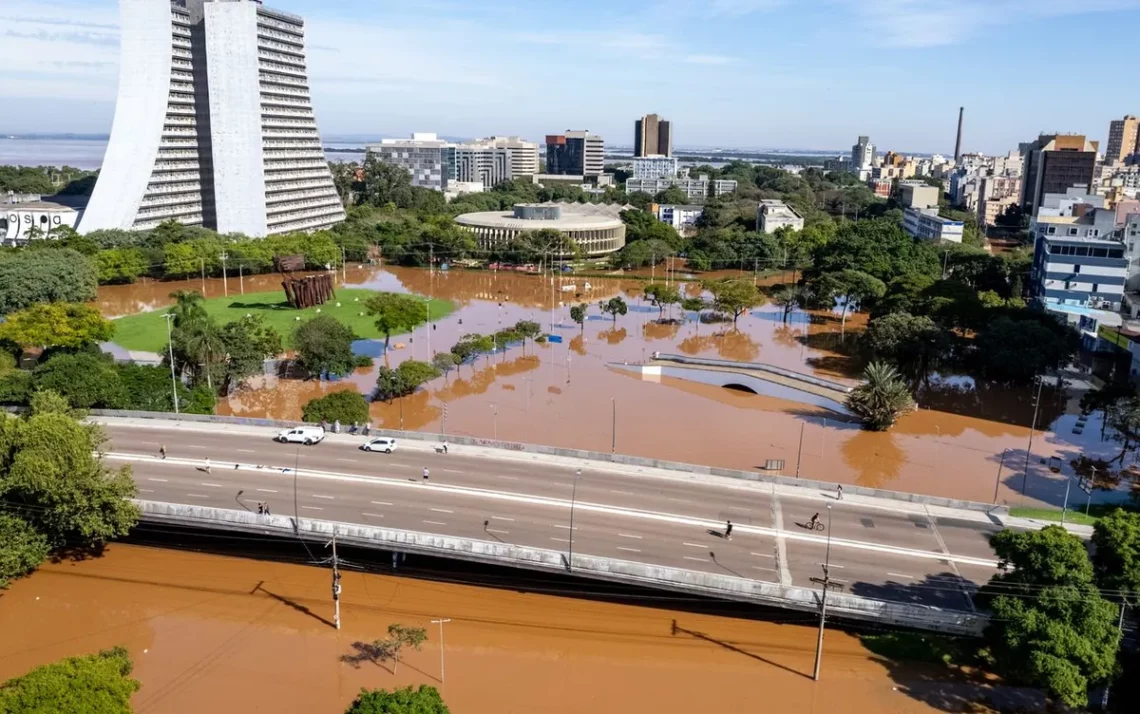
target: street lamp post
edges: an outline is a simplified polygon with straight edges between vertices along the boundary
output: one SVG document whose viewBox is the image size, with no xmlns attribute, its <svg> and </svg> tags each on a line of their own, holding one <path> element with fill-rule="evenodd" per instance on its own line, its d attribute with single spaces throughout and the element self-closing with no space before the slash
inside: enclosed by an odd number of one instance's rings
<svg viewBox="0 0 1140 714">
<path fill-rule="evenodd" d="M 1008 449 L 1003 449 L 995 482 L 995 488 L 993 502 L 996 505 L 998 497 L 998 493 L 1000 485 L 1000 479 Z"/>
<path fill-rule="evenodd" d="M 822 589 L 819 629 L 813 676 L 813 680 L 818 681 L 820 676 L 825 625 L 826 619 L 827 593 L 831 584 L 830 571 L 831 528 L 832 510 L 830 503 L 827 507 L 828 513 L 828 533 L 825 560 L 823 567 L 824 577 L 820 579 L 812 579 L 822 584 Z"/>
<path fill-rule="evenodd" d="M 612 406 L 612 431 L 611 450 L 611 454 L 616 454 L 616 426 L 617 422 L 616 407 L 616 398 L 611 398 Z"/>
<path fill-rule="evenodd" d="M 177 380 L 175 374 L 175 369 L 172 342 L 172 322 L 174 315 L 169 312 L 164 314 L 167 323 L 168 339 L 168 346 L 172 384 L 172 398 L 175 414 L 179 414 L 178 396 L 177 389 Z"/>
<path fill-rule="evenodd" d="M 1025 495 L 1027 488 L 1028 473 L 1030 462 L 1033 438 L 1036 426 L 1038 415 L 1040 398 L 1044 382 L 1044 375 L 1039 375 L 1038 387 L 1029 437 L 1025 462 L 1023 480 L 1022 494 Z"/>
<path fill-rule="evenodd" d="M 445 683 L 445 672 L 444 649 L 444 630 L 443 625 L 452 621 L 450 618 L 442 618 L 431 620 L 431 624 L 439 624 L 440 643 L 441 678 L 440 676 L 441 685 Z"/>
<path fill-rule="evenodd" d="M 573 548 L 574 526 L 574 516 L 576 501 L 576 487 L 582 473 L 582 469 L 577 469 L 572 482 L 572 502 L 570 516 L 569 543 L 568 562 L 568 568 L 572 573 L 573 567 Z"/>
</svg>

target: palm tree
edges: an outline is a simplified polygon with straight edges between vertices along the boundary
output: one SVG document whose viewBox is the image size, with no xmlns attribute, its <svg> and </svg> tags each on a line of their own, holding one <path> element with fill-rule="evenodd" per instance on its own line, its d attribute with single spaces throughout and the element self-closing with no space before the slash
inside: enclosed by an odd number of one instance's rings
<svg viewBox="0 0 1140 714">
<path fill-rule="evenodd" d="M 182 330 L 184 337 L 182 346 L 190 363 L 194 366 L 195 371 L 200 364 L 205 371 L 208 388 L 213 391 L 211 374 L 213 362 L 225 359 L 225 346 L 213 321 L 207 319 L 193 322 Z"/>
<path fill-rule="evenodd" d="M 192 323 L 205 320 L 208 316 L 204 306 L 205 301 L 202 295 L 196 291 L 179 290 L 169 295 L 176 301 L 169 312 L 174 315 L 174 327 L 176 328 L 188 325 Z"/>
<path fill-rule="evenodd" d="M 915 409 L 915 404 L 905 381 L 895 368 L 885 363 L 874 362 L 867 367 L 864 373 L 865 382 L 853 390 L 847 398 L 847 407 L 862 419 L 865 430 L 884 431 L 893 426 L 899 414 Z"/>
</svg>

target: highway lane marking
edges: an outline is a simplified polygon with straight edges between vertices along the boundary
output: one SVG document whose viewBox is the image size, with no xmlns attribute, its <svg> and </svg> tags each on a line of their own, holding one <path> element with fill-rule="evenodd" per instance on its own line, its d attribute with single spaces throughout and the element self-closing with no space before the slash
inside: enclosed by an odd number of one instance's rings
<svg viewBox="0 0 1140 714">
<path fill-rule="evenodd" d="M 381 514 L 377 514 L 365 512 L 361 512 L 363 516 L 379 518 L 383 518 L 385 517 Z"/>
<path fill-rule="evenodd" d="M 911 575 L 889 572 L 888 571 L 887 576 L 903 578 L 913 580 L 918 579 Z"/>
<path fill-rule="evenodd" d="M 576 531 L 580 528 L 576 527 L 571 528 L 571 527 L 567 525 L 553 524 L 554 527 L 567 530 L 572 530 Z"/>
<path fill-rule="evenodd" d="M 452 510 L 433 508 L 429 509 L 434 512 L 444 513 L 448 514 L 452 514 L 455 512 Z"/>
<path fill-rule="evenodd" d="M 615 490 L 611 489 L 610 491 L 611 493 L 634 496 L 638 495 L 637 493 L 628 491 L 619 490 Z"/>
<path fill-rule="evenodd" d="M 301 473 L 307 478 L 330 480 L 383 487 L 429 489 L 448 494 L 484 498 L 522 504 L 543 506 L 570 510 L 571 500 L 445 484 L 424 484 L 418 480 L 414 482 L 399 478 L 388 478 L 305 470 Z M 926 560 L 946 560 L 956 563 L 996 568 L 997 560 L 900 547 L 832 537 L 833 547 L 867 551 Z M 633 508 L 586 502 L 576 502 L 577 509 L 595 513 L 656 521 L 699 528 L 723 527 L 723 521 L 671 513 L 648 511 Z M 736 532 L 780 537 L 806 544 L 824 546 L 827 541 L 826 535 L 794 531 L 784 531 L 769 527 L 737 525 Z M 111 460 L 163 465 L 170 467 L 201 464 L 199 460 L 170 458 L 164 462 L 153 456 L 111 452 L 105 456 Z M 241 470 L 289 478 L 293 477 L 292 468 L 277 466 L 261 469 L 246 465 Z"/>
<path fill-rule="evenodd" d="M 447 524 L 442 522 L 427 520 L 423 520 L 422 522 L 426 524 L 429 524 L 441 526 L 446 526 Z"/>
<path fill-rule="evenodd" d="M 775 556 L 771 554 L 767 554 L 752 552 L 749 553 L 752 555 L 758 557 L 771 558 L 775 558 Z"/>
<path fill-rule="evenodd" d="M 339 458 L 334 459 L 339 462 L 355 463 L 359 463 L 359 460 L 357 459 Z"/>
<path fill-rule="evenodd" d="M 962 578 L 960 571 L 952 558 L 947 560 L 955 576 L 959 577 L 959 591 L 966 601 L 971 612 L 977 612 L 973 599 L 961 582 L 965 578 Z M 943 553 L 950 557 L 950 552 L 937 526 L 936 520 L 927 512 L 926 517 L 930 527 Z"/>
<path fill-rule="evenodd" d="M 325 510 L 321 507 L 317 507 L 305 505 L 306 506 L 302 506 L 302 509 L 313 510 L 319 510 L 317 511 Z"/>
<path fill-rule="evenodd" d="M 334 496 L 323 495 L 319 494 L 311 494 L 311 497 L 329 500 L 335 500 Z"/>
<path fill-rule="evenodd" d="M 686 542 L 683 543 L 684 546 L 700 548 L 705 548 L 709 546 L 707 546 L 703 544 L 697 544 Z"/>
<path fill-rule="evenodd" d="M 560 542 L 568 543 L 571 541 L 568 539 L 555 537 L 551 537 L 550 540 Z"/>
<path fill-rule="evenodd" d="M 385 462 L 388 466 L 400 468 L 410 468 L 411 466 L 407 464 L 392 462 Z"/>
<path fill-rule="evenodd" d="M 515 481 L 519 480 L 518 477 L 514 476 L 506 475 L 499 474 L 498 476 L 501 478 L 509 480 L 513 480 Z"/>
<path fill-rule="evenodd" d="M 622 546 L 618 546 L 617 549 L 623 551 L 639 553 L 642 551 L 635 548 L 626 547 Z"/>
<path fill-rule="evenodd" d="M 235 449 L 235 451 L 242 453 L 257 453 L 257 451 L 252 449 Z"/>
<path fill-rule="evenodd" d="M 639 535 L 620 533 L 616 534 L 620 537 L 630 538 L 637 539 L 642 539 L 643 537 Z"/>
<path fill-rule="evenodd" d="M 224 487 L 220 484 L 205 482 L 201 482 L 200 485 L 217 488 L 221 488 Z"/>
<path fill-rule="evenodd" d="M 777 535 L 775 545 L 775 563 L 779 572 L 779 583 L 785 586 L 791 586 L 793 582 L 790 570 L 786 539 L 781 535 Z M 779 534 L 784 532 L 782 505 L 778 494 L 773 487 L 770 503 L 770 516 L 774 527 Z"/>
<path fill-rule="evenodd" d="M 187 444 L 178 444 L 179 448 L 195 449 L 200 450 L 206 450 L 212 448 L 207 446 Z"/>
<path fill-rule="evenodd" d="M 372 504 L 377 505 L 381 505 L 390 506 L 394 505 L 393 503 L 380 501 L 371 501 Z"/>
<path fill-rule="evenodd" d="M 168 482 L 168 479 L 152 478 L 148 478 L 148 481 L 156 482 L 160 482 L 164 483 Z"/>
<path fill-rule="evenodd" d="M 204 494 L 200 494 L 188 493 L 187 495 L 191 497 L 208 499 L 211 497 L 209 496 Z"/>
<path fill-rule="evenodd" d="M 444 473 L 460 474 L 464 473 L 463 471 L 451 469 L 440 469 L 438 470 Z"/>
<path fill-rule="evenodd" d="M 777 572 L 774 568 L 770 568 L 759 566 L 750 566 L 754 569 L 755 569 L 768 572 Z"/>
<path fill-rule="evenodd" d="M 145 489 L 139 488 L 138 490 L 143 493 L 154 493 L 155 491 L 151 489 Z"/>
<path fill-rule="evenodd" d="M 507 535 L 510 533 L 508 531 L 496 529 L 486 528 L 485 531 L 489 533 L 493 533 Z"/>
<path fill-rule="evenodd" d="M 260 488 L 256 489 L 258 492 L 273 493 L 278 493 L 278 491 L 270 489 L 267 489 Z"/>
<path fill-rule="evenodd" d="M 684 559 L 692 561 L 705 562 L 709 562 L 707 559 L 688 556 L 684 556 Z"/>
<path fill-rule="evenodd" d="M 490 519 L 493 520 L 499 520 L 504 521 L 513 522 L 516 520 L 513 518 L 497 516 L 491 516 Z"/>
</svg>

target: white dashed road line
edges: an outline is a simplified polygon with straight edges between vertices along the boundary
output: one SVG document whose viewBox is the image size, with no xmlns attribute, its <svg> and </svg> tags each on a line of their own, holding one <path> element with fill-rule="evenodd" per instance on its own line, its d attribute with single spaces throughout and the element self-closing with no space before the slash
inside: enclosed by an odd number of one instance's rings
<svg viewBox="0 0 1140 714">
<path fill-rule="evenodd" d="M 187 495 L 191 497 L 208 499 L 211 498 L 207 495 L 203 494 L 188 493 Z"/>
<path fill-rule="evenodd" d="M 256 489 L 258 492 L 273 493 L 278 493 L 278 491 L 270 489 L 267 489 L 260 488 Z"/>
<path fill-rule="evenodd" d="M 496 529 L 486 528 L 486 532 L 491 533 L 506 535 L 510 534 L 508 531 Z"/>
<path fill-rule="evenodd" d="M 377 514 L 365 512 L 362 512 L 362 515 L 368 517 L 381 518 L 385 517 L 381 514 Z"/>
<path fill-rule="evenodd" d="M 323 508 L 319 507 L 310 506 L 306 505 L 307 506 L 302 506 L 302 509 L 312 510 L 316 510 L 319 511 L 324 510 Z"/>
<path fill-rule="evenodd" d="M 422 522 L 426 524 L 436 525 L 441 526 L 446 526 L 447 524 L 442 522 L 427 520 L 423 520 Z"/>
<path fill-rule="evenodd" d="M 154 478 L 148 478 L 148 481 L 156 482 L 160 482 L 164 483 L 168 482 L 168 479 Z"/>
<path fill-rule="evenodd" d="M 514 522 L 516 520 L 513 518 L 497 516 L 491 516 L 490 519 L 493 520 L 497 520 L 510 522 Z"/>
<path fill-rule="evenodd" d="M 619 546 L 618 545 L 617 549 L 623 551 L 638 553 L 642 552 L 639 549 Z"/>
<path fill-rule="evenodd" d="M 684 556 L 684 559 L 692 561 L 703 562 L 709 562 L 707 559 L 701 558 L 692 557 L 688 556 Z"/>
<path fill-rule="evenodd" d="M 311 497 L 329 500 L 335 500 L 335 497 L 326 495 L 315 494 L 311 494 Z"/>
<path fill-rule="evenodd" d="M 391 506 L 395 504 L 389 502 L 375 501 L 371 501 L 372 504 L 377 505 Z"/>
<path fill-rule="evenodd" d="M 642 539 L 643 537 L 639 535 L 620 533 L 616 534 L 620 537 L 636 539 Z"/>
<path fill-rule="evenodd" d="M 454 511 L 445 509 L 433 508 L 429 509 L 434 512 L 450 514 L 454 514 Z"/>
</svg>

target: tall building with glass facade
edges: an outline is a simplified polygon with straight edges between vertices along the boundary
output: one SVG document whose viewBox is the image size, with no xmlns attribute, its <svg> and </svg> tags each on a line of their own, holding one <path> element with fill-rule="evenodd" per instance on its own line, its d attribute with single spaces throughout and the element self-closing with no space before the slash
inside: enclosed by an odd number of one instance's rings
<svg viewBox="0 0 1140 714">
<path fill-rule="evenodd" d="M 298 16 L 273 10 L 253 0 L 120 0 L 120 78 L 115 117 L 100 176 L 80 225 L 82 233 L 102 229 L 150 229 L 167 220 L 253 236 L 328 228 L 345 218 L 322 148 L 310 100 L 306 63 L 304 21 Z"/>
<path fill-rule="evenodd" d="M 599 177 L 604 171 L 604 140 L 599 136 L 592 134 L 588 131 L 568 131 L 560 135 L 546 135 L 546 174 L 555 175 L 570 175 L 588 177 Z"/>
</svg>

